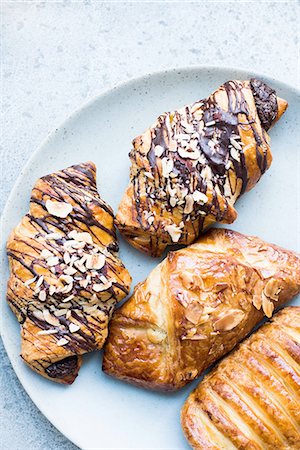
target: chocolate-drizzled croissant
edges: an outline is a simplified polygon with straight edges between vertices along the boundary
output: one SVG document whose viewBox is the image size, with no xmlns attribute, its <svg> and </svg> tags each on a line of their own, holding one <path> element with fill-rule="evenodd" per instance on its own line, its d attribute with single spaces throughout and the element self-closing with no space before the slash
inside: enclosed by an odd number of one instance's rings
<svg viewBox="0 0 300 450">
<path fill-rule="evenodd" d="M 234 450 L 238 449 L 265 450 L 299 450 L 300 444 L 300 307 L 288 307 L 276 314 L 272 322 L 265 325 L 247 339 L 231 354 L 227 357 L 211 372 L 204 379 L 188 398 L 182 410 L 181 419 L 184 432 L 193 450 Z"/>
<path fill-rule="evenodd" d="M 61 383 L 72 383 L 76 377 L 81 364 L 82 354 L 102 348 L 107 335 L 107 325 L 116 303 L 128 294 L 131 281 L 130 275 L 117 256 L 118 247 L 114 226 L 113 213 L 111 209 L 99 196 L 96 186 L 95 166 L 92 162 L 73 166 L 46 176 L 37 181 L 32 191 L 30 202 L 30 210 L 11 234 L 7 243 L 7 253 L 10 265 L 10 276 L 7 289 L 7 301 L 21 324 L 22 347 L 21 356 L 30 367 L 45 377 Z"/>
<path fill-rule="evenodd" d="M 103 370 L 110 375 L 150 389 L 175 390 L 180 388 L 197 377 L 218 359 L 233 349 L 236 344 L 242 340 L 265 315 L 271 318 L 274 308 L 281 306 L 300 291 L 300 255 L 265 242 L 258 238 L 223 229 L 212 229 L 200 238 L 195 244 L 174 252 L 170 252 L 165 260 L 154 269 L 143 283 L 138 284 L 131 298 L 116 311 L 110 323 L 109 335 L 104 348 Z"/>
<path fill-rule="evenodd" d="M 188 245 L 193 242 L 205 228 L 216 222 L 231 223 L 236 219 L 237 213 L 233 205 L 239 196 L 254 187 L 264 172 L 269 168 L 272 159 L 267 131 L 281 116 L 287 107 L 287 102 L 276 96 L 276 92 L 260 80 L 252 79 L 245 81 L 228 81 L 207 98 L 178 110 L 163 114 L 159 117 L 152 127 L 133 141 L 133 149 L 130 154 L 131 164 L 130 183 L 122 199 L 117 215 L 117 226 L 126 239 L 135 247 L 153 256 L 161 255 L 167 246 L 177 243 Z"/>
</svg>

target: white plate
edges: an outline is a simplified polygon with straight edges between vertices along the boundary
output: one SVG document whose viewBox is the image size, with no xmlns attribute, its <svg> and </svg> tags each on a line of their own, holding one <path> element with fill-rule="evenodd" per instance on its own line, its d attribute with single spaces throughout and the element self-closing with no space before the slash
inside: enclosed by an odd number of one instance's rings
<svg viewBox="0 0 300 450">
<path fill-rule="evenodd" d="M 22 172 L 8 200 L 3 216 L 3 239 L 4 277 L 2 286 L 4 290 L 8 274 L 8 268 L 4 250 L 4 244 L 9 233 L 27 211 L 32 186 L 39 177 L 70 165 L 90 160 L 96 162 L 98 185 L 101 196 L 116 209 L 128 180 L 129 159 L 128 155 L 132 139 L 151 125 L 158 114 L 173 109 L 206 96 L 228 79 L 247 79 L 253 75 L 240 70 L 217 68 L 193 68 L 178 71 L 174 70 L 147 76 L 125 84 L 97 98 L 81 109 L 50 135 L 44 143 L 34 154 Z M 179 420 L 180 408 L 195 383 L 174 394 L 166 394 L 151 392 L 131 386 L 104 375 L 101 370 L 101 353 L 95 353 L 87 356 L 74 384 L 70 387 L 62 386 L 44 379 L 27 368 L 20 358 L 20 335 L 18 322 L 7 305 L 3 293 L 2 304 L 2 335 L 6 349 L 15 371 L 27 392 L 46 417 L 64 434 L 79 447 L 86 449 L 189 449 L 182 434 Z M 231 227 L 245 233 L 257 235 L 266 240 L 296 251 L 300 251 L 299 212 L 299 150 L 296 145 L 299 140 L 299 123 L 300 103 L 299 92 L 288 86 L 263 77 L 290 104 L 287 112 L 271 132 L 274 161 L 270 169 L 255 188 L 238 202 L 239 218 Z M 121 257 L 132 275 L 134 285 L 145 278 L 158 261 L 143 255 L 121 240 Z"/>
</svg>

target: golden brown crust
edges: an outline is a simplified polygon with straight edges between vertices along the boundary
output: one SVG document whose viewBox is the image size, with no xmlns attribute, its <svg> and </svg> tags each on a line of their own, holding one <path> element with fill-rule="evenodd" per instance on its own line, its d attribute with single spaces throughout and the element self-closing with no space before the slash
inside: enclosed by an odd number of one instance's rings
<svg viewBox="0 0 300 450">
<path fill-rule="evenodd" d="M 220 363 L 198 386 L 190 395 L 182 408 L 181 419 L 183 430 L 193 450 L 222 449 L 240 449 L 271 450 L 275 449 L 299 450 L 300 439 L 300 307 L 288 307 L 276 314 L 271 322 L 263 326 Z"/>
<path fill-rule="evenodd" d="M 37 181 L 32 191 L 29 212 L 11 234 L 7 243 L 7 251 L 10 267 L 10 276 L 7 288 L 7 301 L 21 324 L 22 349 L 21 356 L 31 368 L 46 377 L 62 383 L 70 383 L 74 381 L 81 364 L 81 355 L 89 351 L 102 348 L 107 335 L 107 324 L 116 303 L 126 296 L 129 291 L 131 277 L 117 256 L 118 246 L 115 233 L 112 209 L 101 199 L 97 191 L 95 167 L 94 163 L 85 163 L 45 176 Z"/>
<path fill-rule="evenodd" d="M 208 367 L 218 359 L 227 353 L 252 330 L 265 314 L 270 318 L 274 308 L 284 304 L 300 291 L 300 257 L 294 253 L 264 242 L 260 238 L 245 236 L 233 231 L 222 229 L 212 229 L 191 246 L 168 254 L 167 258 L 153 270 L 145 281 L 137 286 L 132 297 L 115 313 L 110 323 L 109 336 L 104 349 L 103 369 L 108 374 L 151 389 L 172 390 L 178 389 L 200 375 Z"/>
<path fill-rule="evenodd" d="M 215 222 L 231 223 L 238 217 L 233 205 L 240 195 L 254 186 L 271 164 L 272 158 L 269 144 L 270 139 L 260 121 L 250 81 L 228 81 L 206 99 L 172 112 L 161 115 L 151 128 L 133 141 L 133 149 L 130 154 L 131 162 L 130 182 L 123 197 L 116 217 L 119 230 L 132 245 L 140 250 L 155 256 L 161 255 L 167 246 L 177 243 L 187 245 L 195 241 L 199 234 Z M 282 115 L 287 106 L 285 101 L 277 97 L 272 89 L 268 88 L 277 109 L 273 116 L 273 123 Z M 266 99 L 259 98 L 260 104 L 263 108 Z M 259 94 L 264 94 L 260 84 Z M 271 110 L 267 104 L 266 112 Z"/>
</svg>

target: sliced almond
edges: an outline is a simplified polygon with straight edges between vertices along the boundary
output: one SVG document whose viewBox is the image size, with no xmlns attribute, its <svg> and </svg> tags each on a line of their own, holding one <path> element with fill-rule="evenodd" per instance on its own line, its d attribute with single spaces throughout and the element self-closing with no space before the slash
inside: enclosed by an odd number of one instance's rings
<svg viewBox="0 0 300 450">
<path fill-rule="evenodd" d="M 216 292 L 220 292 L 228 288 L 229 284 L 228 286 L 228 283 L 224 282 L 218 282 L 220 283 L 216 283 L 215 286 L 215 290 Z"/>
<path fill-rule="evenodd" d="M 64 262 L 67 264 L 69 264 L 71 260 L 71 257 L 69 252 L 67 251 L 66 251 L 63 256 Z"/>
<path fill-rule="evenodd" d="M 62 309 L 56 310 L 54 313 L 54 314 L 56 317 L 60 317 L 64 315 L 67 315 L 65 314 L 69 311 L 68 310 L 64 308 Z"/>
<path fill-rule="evenodd" d="M 165 150 L 162 146 L 158 145 L 157 144 L 154 148 L 154 150 L 155 156 L 160 157 L 162 155 Z"/>
<path fill-rule="evenodd" d="M 264 293 L 267 297 L 272 299 L 273 300 L 277 301 L 278 299 L 279 294 L 281 290 L 280 284 L 279 280 L 274 279 L 270 279 L 272 280 L 269 280 L 264 288 Z"/>
<path fill-rule="evenodd" d="M 182 232 L 180 227 L 179 227 L 175 224 L 170 224 L 172 225 L 167 225 L 165 226 L 165 230 L 167 231 L 170 236 L 172 240 L 172 242 L 178 242 L 180 238 Z"/>
<path fill-rule="evenodd" d="M 35 283 L 35 281 L 37 277 L 34 277 L 24 282 L 24 284 L 26 287 L 30 286 L 34 281 Z"/>
<path fill-rule="evenodd" d="M 186 159 L 190 159 L 195 160 L 199 159 L 200 155 L 200 153 L 198 149 L 185 149 L 181 147 L 179 147 L 178 150 L 179 155 L 183 158 Z"/>
<path fill-rule="evenodd" d="M 50 233 L 45 236 L 47 238 L 45 239 L 52 240 L 58 240 L 62 238 L 62 235 L 58 233 L 52 232 L 54 233 Z"/>
<path fill-rule="evenodd" d="M 59 277 L 59 280 L 67 284 L 69 284 L 73 282 L 73 277 L 69 275 L 63 274 Z"/>
<path fill-rule="evenodd" d="M 48 199 L 45 204 L 47 211 L 52 215 L 61 218 L 66 218 L 70 213 L 73 209 L 72 205 L 70 203 L 64 202 L 53 201 Z"/>
<path fill-rule="evenodd" d="M 52 256 L 50 257 L 46 260 L 47 264 L 49 267 L 56 266 L 58 263 L 59 265 L 59 258 L 56 256 Z"/>
<path fill-rule="evenodd" d="M 86 289 L 87 285 L 88 287 L 89 281 L 86 279 L 81 280 L 79 281 L 79 285 L 85 289 Z"/>
<path fill-rule="evenodd" d="M 195 279 L 192 273 L 188 271 L 183 271 L 179 276 L 182 281 L 183 287 L 189 290 L 193 288 L 195 284 Z"/>
<path fill-rule="evenodd" d="M 208 202 L 208 198 L 206 194 L 202 193 L 201 191 L 195 190 L 192 195 L 193 195 L 193 198 L 196 203 L 204 203 L 204 204 Z"/>
<path fill-rule="evenodd" d="M 74 333 L 80 330 L 80 326 L 73 323 L 70 323 L 69 325 L 69 329 L 71 333 Z"/>
<path fill-rule="evenodd" d="M 56 334 L 57 332 L 57 330 L 55 329 L 50 329 L 46 330 L 42 330 L 38 332 L 37 331 L 37 335 L 47 335 Z"/>
<path fill-rule="evenodd" d="M 189 321 L 195 325 L 199 324 L 199 322 L 201 318 L 203 310 L 203 308 L 200 304 L 195 302 L 189 305 L 188 306 L 185 311 L 185 316 L 187 319 Z"/>
<path fill-rule="evenodd" d="M 44 281 L 44 277 L 45 276 L 41 275 L 38 280 L 36 284 L 35 288 L 39 288 L 43 282 Z"/>
<path fill-rule="evenodd" d="M 216 319 L 216 320 L 213 325 L 214 330 L 217 331 L 229 331 L 235 328 L 243 319 L 245 315 L 243 311 L 239 310 L 235 310 L 233 309 L 228 312 L 224 313 Z"/>
<path fill-rule="evenodd" d="M 64 270 L 64 274 L 70 276 L 74 275 L 77 271 L 75 268 L 69 266 L 65 269 Z"/>
<path fill-rule="evenodd" d="M 111 282 L 107 282 L 109 283 L 101 284 L 93 284 L 92 289 L 96 292 L 100 292 L 106 290 L 110 288 L 112 284 Z"/>
<path fill-rule="evenodd" d="M 63 338 L 62 338 L 60 339 L 56 342 L 57 347 L 58 346 L 63 346 L 68 344 L 69 342 L 67 339 Z"/>
<path fill-rule="evenodd" d="M 42 302 L 46 300 L 46 292 L 45 290 L 41 290 L 39 293 L 38 297 L 41 302 L 42 300 Z"/>
<path fill-rule="evenodd" d="M 54 256 L 52 252 L 51 252 L 47 249 L 43 249 L 40 255 L 42 257 L 40 258 L 46 259 L 50 257 Z"/>
<path fill-rule="evenodd" d="M 105 257 L 104 255 L 100 253 L 101 254 L 88 255 L 87 259 L 85 264 L 88 269 L 92 269 L 99 270 L 105 265 Z"/>
<path fill-rule="evenodd" d="M 60 324 L 59 320 L 57 318 L 50 314 L 49 310 L 48 309 L 44 309 L 43 312 L 43 314 L 45 321 L 51 325 L 55 326 L 59 326 Z"/>
<path fill-rule="evenodd" d="M 73 294 L 69 296 L 62 300 L 63 303 L 69 302 L 71 300 L 76 296 Z"/>
<path fill-rule="evenodd" d="M 194 203 L 194 199 L 192 195 L 190 194 L 189 194 L 185 197 L 185 201 L 184 214 L 190 214 L 193 210 Z"/>
<path fill-rule="evenodd" d="M 274 310 L 274 305 L 263 293 L 262 296 L 262 308 L 265 314 L 268 318 L 271 318 Z"/>
<path fill-rule="evenodd" d="M 83 242 L 91 244 L 93 244 L 93 240 L 91 234 L 87 232 L 78 232 L 76 236 L 76 237 L 73 238 L 79 242 Z"/>
</svg>

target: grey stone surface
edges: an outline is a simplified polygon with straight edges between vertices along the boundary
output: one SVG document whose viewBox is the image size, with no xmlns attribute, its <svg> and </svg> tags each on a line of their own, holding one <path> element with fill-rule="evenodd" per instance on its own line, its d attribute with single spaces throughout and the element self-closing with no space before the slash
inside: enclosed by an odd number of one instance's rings
<svg viewBox="0 0 300 450">
<path fill-rule="evenodd" d="M 112 2 L 90 1 L 2 1 L 2 43 L 3 71 L 2 87 L 3 131 L 1 165 L 1 187 L 0 206 L 1 210 L 19 172 L 32 153 L 51 130 L 56 127 L 70 114 L 91 98 L 123 81 L 157 70 L 193 65 L 215 65 L 240 67 L 267 74 L 285 82 L 295 85 L 299 84 L 298 57 L 298 36 L 299 3 L 294 1 L 228 2 L 221 1 L 193 2 Z M 15 375 L 4 350 L 1 345 L 0 450 L 69 450 L 77 448 L 61 435 L 39 412 L 23 390 Z"/>
</svg>

